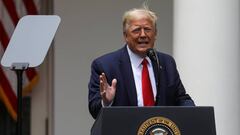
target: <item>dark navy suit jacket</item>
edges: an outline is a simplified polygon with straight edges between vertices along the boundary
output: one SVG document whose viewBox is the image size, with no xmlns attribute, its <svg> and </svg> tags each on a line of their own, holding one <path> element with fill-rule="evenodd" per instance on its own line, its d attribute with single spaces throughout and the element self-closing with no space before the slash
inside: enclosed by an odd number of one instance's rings
<svg viewBox="0 0 240 135">
<path fill-rule="evenodd" d="M 115 77 L 117 80 L 117 85 L 116 94 L 112 106 L 137 106 L 137 96 L 134 78 L 130 62 L 129 53 L 128 55 L 126 44 L 124 47 L 116 51 L 102 56 L 94 60 L 91 66 L 91 74 L 90 81 L 88 86 L 89 90 L 89 110 L 94 119 L 98 114 L 102 107 L 101 100 L 99 82 L 99 76 L 101 73 L 105 73 L 107 78 L 108 83 L 111 84 L 111 82 Z M 180 79 L 178 71 L 177 71 L 175 62 L 173 58 L 169 55 L 158 52 L 158 57 L 162 67 L 161 71 L 160 84 L 160 89 L 157 90 L 156 102 L 155 106 L 195 106 L 193 101 L 188 94 L 186 94 L 184 87 Z"/>
</svg>

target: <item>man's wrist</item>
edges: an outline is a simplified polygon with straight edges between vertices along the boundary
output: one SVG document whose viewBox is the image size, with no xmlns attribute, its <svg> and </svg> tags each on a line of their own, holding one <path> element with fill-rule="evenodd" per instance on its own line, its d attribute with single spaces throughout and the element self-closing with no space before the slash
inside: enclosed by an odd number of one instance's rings
<svg viewBox="0 0 240 135">
<path fill-rule="evenodd" d="M 102 107 L 107 107 L 112 106 L 113 101 L 109 103 L 105 103 L 103 102 L 105 101 L 101 100 Z"/>
</svg>

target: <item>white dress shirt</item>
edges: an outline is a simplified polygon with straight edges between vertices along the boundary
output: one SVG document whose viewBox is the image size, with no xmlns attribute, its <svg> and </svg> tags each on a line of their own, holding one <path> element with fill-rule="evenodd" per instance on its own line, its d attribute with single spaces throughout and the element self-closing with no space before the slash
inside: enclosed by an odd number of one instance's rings
<svg viewBox="0 0 240 135">
<path fill-rule="evenodd" d="M 127 45 L 127 50 L 130 58 L 131 64 L 132 69 L 135 83 L 137 95 L 138 106 L 144 106 L 143 102 L 142 87 L 142 64 L 141 64 L 144 58 L 142 58 L 136 54 L 132 52 L 128 46 Z M 154 101 L 156 101 L 156 94 L 157 92 L 156 87 L 155 78 L 153 70 L 153 67 L 151 61 L 147 56 L 146 59 L 148 62 L 148 69 L 151 82 L 152 90 L 153 88 Z"/>
</svg>

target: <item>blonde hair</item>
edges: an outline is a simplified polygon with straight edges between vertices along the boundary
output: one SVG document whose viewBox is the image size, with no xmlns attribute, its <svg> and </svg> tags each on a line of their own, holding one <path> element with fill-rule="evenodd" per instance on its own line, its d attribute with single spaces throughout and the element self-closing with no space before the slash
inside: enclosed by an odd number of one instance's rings
<svg viewBox="0 0 240 135">
<path fill-rule="evenodd" d="M 157 29 L 156 25 L 157 19 L 157 17 L 155 13 L 146 8 L 135 8 L 133 9 L 132 9 L 128 11 L 125 12 L 123 16 L 123 32 L 127 32 L 126 31 L 129 27 L 130 24 L 129 24 L 131 20 L 138 18 L 143 17 L 149 18 L 153 24 L 153 25 L 155 28 L 156 29 Z"/>
</svg>

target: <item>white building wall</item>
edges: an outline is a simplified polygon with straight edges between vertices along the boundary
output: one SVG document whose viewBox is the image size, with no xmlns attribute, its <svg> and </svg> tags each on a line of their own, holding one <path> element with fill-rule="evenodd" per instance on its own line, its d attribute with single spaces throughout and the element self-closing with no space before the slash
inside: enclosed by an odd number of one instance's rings
<svg viewBox="0 0 240 135">
<path fill-rule="evenodd" d="M 239 0 L 181 0 L 183 1 L 177 0 L 174 3 L 174 49 L 173 53 L 176 59 L 181 76 L 186 88 L 193 98 L 198 106 L 214 106 L 215 110 L 216 126 L 218 135 L 236 134 L 240 134 L 240 104 L 240 44 L 239 39 L 240 35 L 239 8 Z"/>
</svg>

